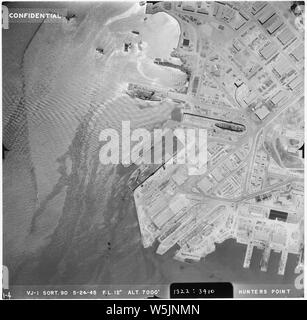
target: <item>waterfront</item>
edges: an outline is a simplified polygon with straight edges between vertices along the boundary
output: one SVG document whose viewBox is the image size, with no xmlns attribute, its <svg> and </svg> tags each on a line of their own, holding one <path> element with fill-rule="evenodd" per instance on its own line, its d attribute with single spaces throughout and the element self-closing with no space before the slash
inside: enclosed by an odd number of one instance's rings
<svg viewBox="0 0 307 320">
<path fill-rule="evenodd" d="M 144 250 L 141 240 L 138 222 L 132 194 L 127 191 L 127 182 L 134 168 L 101 166 L 98 157 L 100 146 L 98 139 L 101 129 L 108 128 L 120 129 L 121 120 L 131 120 L 133 128 L 142 127 L 153 128 L 169 118 L 174 104 L 167 102 L 160 103 L 151 108 L 139 109 L 140 102 L 127 96 L 125 90 L 128 82 L 140 81 L 145 84 L 176 87 L 176 83 L 185 80 L 185 75 L 179 71 L 155 65 L 152 61 L 155 57 L 167 58 L 178 41 L 179 29 L 173 19 L 164 14 L 153 15 L 144 21 L 143 8 L 135 13 L 121 15 L 130 9 L 128 4 L 107 5 L 111 7 L 81 7 L 76 12 L 79 19 L 63 25 L 43 26 L 26 53 L 22 70 L 15 69 L 24 48 L 7 47 L 16 50 L 17 62 L 6 62 L 15 67 L 7 71 L 5 82 L 11 84 L 18 77 L 15 102 L 23 95 L 25 103 L 20 119 L 20 132 L 4 163 L 4 261 L 10 271 L 12 284 L 160 284 L 181 281 L 227 281 L 257 283 L 288 283 L 292 285 L 295 277 L 293 273 L 293 258 L 289 258 L 285 276 L 276 275 L 277 254 L 272 254 L 268 273 L 261 272 L 259 267 L 260 251 L 255 251 L 250 269 L 242 269 L 245 247 L 229 241 L 217 246 L 216 251 L 206 257 L 206 261 L 191 265 L 173 260 L 172 253 L 159 257 L 152 248 Z M 123 50 L 123 43 L 135 28 L 143 34 L 143 51 L 136 47 L 127 54 Z M 5 124 L 12 113 L 7 107 L 12 106 L 11 93 L 4 88 L 5 98 L 4 102 Z M 105 54 L 100 56 L 95 51 L 97 47 L 103 47 Z M 119 19 L 108 20 L 110 16 L 119 16 L 124 18 L 124 23 Z M 18 91 L 24 80 L 24 92 Z M 168 31 L 163 30 L 163 24 L 168 24 Z M 32 28 L 26 35 L 31 36 Z"/>
</svg>

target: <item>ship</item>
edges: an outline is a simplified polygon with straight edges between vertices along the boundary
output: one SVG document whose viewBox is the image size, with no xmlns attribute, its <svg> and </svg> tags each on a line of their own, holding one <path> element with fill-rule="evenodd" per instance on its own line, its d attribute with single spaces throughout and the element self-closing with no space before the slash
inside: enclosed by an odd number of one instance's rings
<svg viewBox="0 0 307 320">
<path fill-rule="evenodd" d="M 127 94 L 133 98 L 137 98 L 143 100 L 156 101 L 160 101 L 162 100 L 161 97 L 157 96 L 155 96 L 155 91 L 151 90 L 143 89 L 132 89 L 134 90 L 129 90 L 128 89 Z"/>
<path fill-rule="evenodd" d="M 240 124 L 230 123 L 224 123 L 218 122 L 220 123 L 216 123 L 215 126 L 222 129 L 232 131 L 238 132 L 242 132 L 245 131 L 245 126 Z"/>
</svg>

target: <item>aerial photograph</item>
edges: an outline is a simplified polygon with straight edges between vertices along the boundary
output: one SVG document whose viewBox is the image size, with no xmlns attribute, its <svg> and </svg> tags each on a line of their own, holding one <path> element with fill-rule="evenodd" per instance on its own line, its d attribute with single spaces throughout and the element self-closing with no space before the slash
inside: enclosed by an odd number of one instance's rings
<svg viewBox="0 0 307 320">
<path fill-rule="evenodd" d="M 234 298 L 304 298 L 304 248 L 304 35 L 305 1 L 80 1 L 2 2 L 2 219 L 3 299 L 168 299 L 188 294 L 198 298 L 207 298 L 206 284 L 229 284 Z"/>
</svg>

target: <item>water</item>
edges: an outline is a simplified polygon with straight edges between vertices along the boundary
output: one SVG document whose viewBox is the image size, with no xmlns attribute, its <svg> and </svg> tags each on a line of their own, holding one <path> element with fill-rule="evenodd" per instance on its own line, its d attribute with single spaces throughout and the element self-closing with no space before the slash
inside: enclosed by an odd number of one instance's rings
<svg viewBox="0 0 307 320">
<path fill-rule="evenodd" d="M 9 267 L 11 284 L 44 284 L 126 282 L 141 282 L 160 277 L 144 256 L 132 194 L 127 195 L 126 183 L 131 173 L 129 168 L 118 174 L 117 168 L 100 165 L 98 155 L 101 144 L 98 139 L 100 131 L 105 128 L 121 129 L 121 120 L 131 120 L 132 127 L 151 127 L 168 119 L 173 105 L 166 103 L 157 104 L 153 109 L 139 109 L 139 103 L 125 94 L 126 84 L 131 81 L 140 81 L 151 85 L 155 79 L 145 78 L 138 72 L 136 54 L 132 52 L 128 57 L 122 52 L 121 33 L 131 33 L 127 28 L 131 23 L 131 30 L 137 21 L 141 24 L 144 20 L 143 12 L 138 12 L 137 16 L 128 17 L 120 30 L 116 21 L 116 30 L 112 30 L 113 24 L 104 25 L 109 18 L 125 12 L 132 4 L 92 4 L 88 7 L 72 8 L 79 18 L 71 23 L 42 25 L 25 53 L 25 44 L 18 49 L 14 44 L 22 31 L 24 37 L 31 37 L 35 28 L 25 31 L 22 25 L 16 25 L 16 30 L 5 37 L 7 52 L 15 54 L 15 62 L 9 62 L 5 77 L 9 89 L 4 89 L 4 112 L 7 116 L 4 142 L 10 149 L 4 164 L 4 263 Z M 14 75 L 9 68 L 17 70 L 21 88 L 16 97 L 16 105 L 11 105 L 9 90 L 18 90 L 13 85 Z M 104 48 L 104 56 L 96 55 L 97 46 Z M 150 36 L 150 31 L 146 38 L 148 46 L 152 46 Z M 18 62 L 23 57 L 23 65 Z"/>
</svg>

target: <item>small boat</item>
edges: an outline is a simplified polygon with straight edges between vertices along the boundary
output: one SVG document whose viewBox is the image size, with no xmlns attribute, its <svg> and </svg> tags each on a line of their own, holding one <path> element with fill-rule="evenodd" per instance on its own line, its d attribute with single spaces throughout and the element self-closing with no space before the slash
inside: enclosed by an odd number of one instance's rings
<svg viewBox="0 0 307 320">
<path fill-rule="evenodd" d="M 104 49 L 102 48 L 96 48 L 96 51 L 101 54 L 104 54 Z"/>
<path fill-rule="evenodd" d="M 67 21 L 70 21 L 71 19 L 76 18 L 76 15 L 71 13 L 72 14 L 68 13 L 66 17 Z"/>
</svg>

